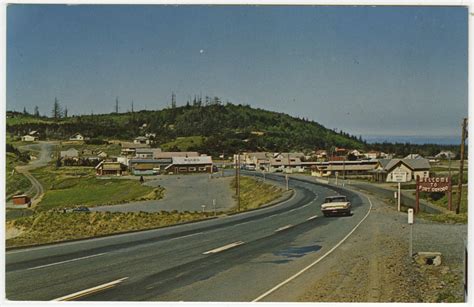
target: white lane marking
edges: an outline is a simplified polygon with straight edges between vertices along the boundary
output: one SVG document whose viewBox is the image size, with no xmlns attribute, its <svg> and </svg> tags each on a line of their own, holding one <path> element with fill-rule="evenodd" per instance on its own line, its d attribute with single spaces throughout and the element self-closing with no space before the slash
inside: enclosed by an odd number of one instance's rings
<svg viewBox="0 0 474 307">
<path fill-rule="evenodd" d="M 114 287 L 128 278 L 129 277 L 123 277 L 125 278 L 118 279 L 111 282 L 99 285 L 98 286 L 87 289 L 64 296 L 54 299 L 52 300 L 55 301 L 68 301 L 72 300 L 88 295 L 101 291 Z"/>
<path fill-rule="evenodd" d="M 198 235 L 203 234 L 205 233 L 203 232 L 197 232 L 199 233 L 195 233 L 183 236 L 170 239 L 167 241 L 177 240 L 185 238 L 187 238 Z"/>
<path fill-rule="evenodd" d="M 236 241 L 238 242 L 231 243 L 221 247 L 208 251 L 203 253 L 204 255 L 216 253 L 224 251 L 237 246 L 244 244 L 246 242 L 240 241 Z"/>
<path fill-rule="evenodd" d="M 312 216 L 307 219 L 308 221 L 311 220 L 312 220 L 318 217 L 319 216 L 316 215 Z"/>
<path fill-rule="evenodd" d="M 252 301 L 253 302 L 257 302 L 269 295 L 286 284 L 293 280 L 318 263 L 330 254 L 344 242 L 361 224 L 368 217 L 370 213 L 372 208 L 372 203 L 369 197 L 366 198 L 369 200 L 370 205 L 369 209 L 367 213 L 364 217 L 346 236 L 338 243 L 331 249 L 322 256 L 312 263 L 295 274 L 274 287 L 261 295 Z"/>
<path fill-rule="evenodd" d="M 78 258 L 76 258 L 59 262 L 42 265 L 26 269 L 29 270 L 31 270 L 38 269 L 51 266 L 67 263 L 77 261 L 86 259 L 100 256 L 108 253 L 101 253 L 99 254 L 91 255 Z"/>
<path fill-rule="evenodd" d="M 290 228 L 294 226 L 294 225 L 289 224 L 289 225 L 284 226 L 279 228 L 275 230 L 275 232 L 279 232 Z"/>
</svg>

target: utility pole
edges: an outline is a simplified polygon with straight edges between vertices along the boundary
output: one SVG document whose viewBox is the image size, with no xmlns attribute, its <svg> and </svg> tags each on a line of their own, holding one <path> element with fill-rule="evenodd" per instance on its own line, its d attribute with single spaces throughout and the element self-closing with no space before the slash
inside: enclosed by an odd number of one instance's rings
<svg viewBox="0 0 474 307">
<path fill-rule="evenodd" d="M 118 103 L 119 105 L 118 98 L 117 96 L 116 99 L 115 103 L 116 101 L 115 106 L 115 113 L 118 114 L 119 112 L 119 108 Z"/>
<path fill-rule="evenodd" d="M 456 205 L 456 214 L 460 214 L 460 207 L 462 195 L 462 184 L 463 178 L 464 158 L 465 144 L 465 140 L 467 137 L 467 126 L 468 122 L 467 118 L 463 118 L 462 129 L 462 136 L 460 150 L 460 164 L 458 180 L 458 191 Z"/>
<path fill-rule="evenodd" d="M 344 155 L 343 164 L 343 182 L 342 186 L 344 187 L 345 183 L 345 162 L 346 158 Z"/>
<path fill-rule="evenodd" d="M 240 152 L 238 152 L 236 162 L 236 192 L 238 208 L 238 211 L 240 211 Z"/>
</svg>

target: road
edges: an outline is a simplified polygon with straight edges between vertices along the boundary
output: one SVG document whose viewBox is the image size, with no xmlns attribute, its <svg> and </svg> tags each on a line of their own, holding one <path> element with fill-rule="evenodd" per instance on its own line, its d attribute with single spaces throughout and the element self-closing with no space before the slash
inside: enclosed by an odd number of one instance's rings
<svg viewBox="0 0 474 307">
<path fill-rule="evenodd" d="M 235 215 L 215 219 L 154 230 L 40 247 L 8 251 L 6 255 L 6 297 L 10 300 L 56 300 L 127 301 L 245 301 L 264 300 L 269 295 L 278 291 L 279 287 L 309 267 L 315 265 L 352 232 L 370 212 L 370 200 L 353 192 L 343 191 L 353 203 L 353 216 L 347 217 L 323 218 L 318 207 L 327 195 L 337 194 L 336 187 L 328 187 L 300 180 L 290 179 L 290 188 L 296 190 L 292 198 L 278 205 Z M 267 180 L 274 180 L 282 183 L 285 178 L 275 175 L 266 175 Z"/>
<path fill-rule="evenodd" d="M 16 169 L 18 172 L 22 174 L 29 179 L 32 185 L 29 191 L 25 193 L 32 196 L 32 205 L 34 206 L 40 201 L 43 194 L 44 190 L 41 184 L 30 172 L 31 170 L 47 165 L 51 160 L 51 153 L 53 149 L 56 144 L 55 142 L 40 142 L 37 144 L 25 145 L 20 148 L 28 150 L 28 149 L 39 150 L 39 157 L 35 160 L 31 161 L 27 165 L 21 166 L 17 166 Z"/>
</svg>

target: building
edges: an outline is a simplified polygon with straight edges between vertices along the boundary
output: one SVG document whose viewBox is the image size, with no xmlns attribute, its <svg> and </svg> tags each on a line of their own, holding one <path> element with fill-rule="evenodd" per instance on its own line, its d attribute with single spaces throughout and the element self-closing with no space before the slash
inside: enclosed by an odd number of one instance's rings
<svg viewBox="0 0 474 307">
<path fill-rule="evenodd" d="M 84 141 L 86 139 L 83 135 L 79 133 L 76 133 L 68 139 L 71 141 Z"/>
<path fill-rule="evenodd" d="M 335 176 L 344 177 L 365 177 L 369 178 L 372 177 L 372 171 L 376 168 L 378 161 L 374 160 L 360 160 L 358 161 L 333 161 L 316 163 L 311 166 L 311 175 L 319 177 Z"/>
<path fill-rule="evenodd" d="M 133 141 L 134 144 L 150 144 L 150 139 L 147 137 L 143 136 L 140 136 L 136 137 Z"/>
<path fill-rule="evenodd" d="M 417 177 L 424 178 L 428 178 L 430 174 L 430 169 L 431 167 L 428 160 L 423 158 L 418 158 L 416 159 L 390 159 L 392 160 L 383 159 L 379 160 L 377 166 L 372 172 L 374 181 L 381 182 L 396 182 L 395 179 L 394 173 L 404 173 L 406 177 L 405 178 L 406 182 L 416 180 Z"/>
<path fill-rule="evenodd" d="M 411 154 L 407 155 L 404 159 L 423 159 L 423 157 L 421 155 L 417 154 Z"/>
<path fill-rule="evenodd" d="M 104 159 L 108 157 L 108 154 L 103 151 L 99 151 L 97 154 L 97 158 L 98 157 L 102 159 Z"/>
<path fill-rule="evenodd" d="M 175 174 L 198 173 L 212 173 L 213 169 L 213 164 L 211 156 L 199 156 L 197 157 L 172 157 L 172 164 L 165 168 L 167 172 Z"/>
<path fill-rule="evenodd" d="M 137 148 L 135 151 L 135 158 L 144 159 L 154 159 L 157 154 L 162 152 L 160 148 Z"/>
<path fill-rule="evenodd" d="M 21 194 L 23 195 L 16 195 L 12 197 L 13 203 L 13 204 L 18 205 L 30 205 L 31 203 L 31 199 L 27 195 Z"/>
<path fill-rule="evenodd" d="M 442 151 L 436 155 L 435 156 L 436 159 L 455 159 L 456 155 L 454 152 L 450 151 Z"/>
<path fill-rule="evenodd" d="M 172 163 L 171 159 L 162 160 L 160 159 L 141 159 L 136 158 L 128 160 L 128 163 L 131 174 L 139 176 L 144 175 L 153 175 L 158 174 L 162 170 L 163 170 Z"/>
<path fill-rule="evenodd" d="M 108 162 L 102 161 L 95 167 L 97 176 L 121 176 L 126 170 L 126 166 L 118 162 Z"/>
<path fill-rule="evenodd" d="M 30 135 L 28 134 L 29 135 L 25 135 L 21 137 L 21 140 L 25 142 L 31 142 L 38 141 L 39 139 L 39 137 Z"/>
<path fill-rule="evenodd" d="M 304 170 L 302 163 L 300 158 L 296 158 L 290 156 L 290 158 L 286 157 L 282 158 L 279 157 L 270 159 L 269 167 L 269 171 L 272 172 L 285 172 L 289 173 L 298 172 L 303 172 Z"/>
<path fill-rule="evenodd" d="M 74 158 L 78 158 L 79 156 L 79 151 L 74 148 L 69 148 L 68 150 L 64 151 L 60 151 L 60 158 L 67 159 Z"/>
</svg>

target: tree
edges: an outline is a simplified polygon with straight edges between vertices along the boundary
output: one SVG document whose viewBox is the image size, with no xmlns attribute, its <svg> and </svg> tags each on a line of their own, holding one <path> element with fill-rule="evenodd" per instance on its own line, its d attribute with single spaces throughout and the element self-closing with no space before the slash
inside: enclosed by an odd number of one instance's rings
<svg viewBox="0 0 474 307">
<path fill-rule="evenodd" d="M 52 117 L 55 119 L 59 119 L 61 116 L 61 107 L 57 98 L 56 96 L 55 98 L 52 113 Z"/>
<path fill-rule="evenodd" d="M 115 113 L 118 114 L 119 112 L 119 107 L 118 103 L 119 105 L 118 97 L 116 97 L 115 104 Z"/>
<path fill-rule="evenodd" d="M 28 115 L 28 113 L 26 109 L 26 107 L 24 107 L 23 112 L 24 115 Z"/>
<path fill-rule="evenodd" d="M 38 106 L 35 106 L 34 111 L 34 116 L 36 117 L 40 117 L 39 110 Z"/>
<path fill-rule="evenodd" d="M 68 110 L 66 106 L 63 113 L 63 114 L 66 119 L 68 116 Z"/>
<path fill-rule="evenodd" d="M 171 101 L 171 108 L 174 108 L 172 109 L 176 108 L 176 96 L 174 92 L 172 92 Z"/>
</svg>

